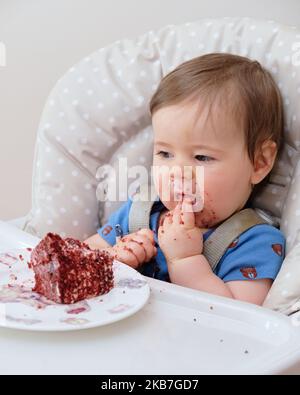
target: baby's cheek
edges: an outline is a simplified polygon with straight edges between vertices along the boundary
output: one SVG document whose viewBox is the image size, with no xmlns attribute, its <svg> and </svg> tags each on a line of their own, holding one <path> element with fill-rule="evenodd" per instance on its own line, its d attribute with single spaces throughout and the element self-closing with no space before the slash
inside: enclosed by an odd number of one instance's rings
<svg viewBox="0 0 300 395">
<path fill-rule="evenodd" d="M 217 214 L 213 211 L 205 210 L 203 210 L 203 212 L 198 214 L 196 217 L 195 221 L 196 225 L 200 228 L 208 229 L 213 227 L 213 226 L 219 222 Z"/>
<path fill-rule="evenodd" d="M 206 228 L 210 228 L 211 227 L 219 221 L 219 218 L 218 209 L 215 204 L 213 198 L 206 191 L 204 194 L 204 208 L 200 212 L 196 212 L 195 215 L 195 220 L 198 227 Z"/>
<path fill-rule="evenodd" d="M 162 192 L 162 176 L 159 172 L 159 169 L 155 167 L 153 169 L 153 180 L 155 188 L 157 193 L 161 196 Z"/>
</svg>

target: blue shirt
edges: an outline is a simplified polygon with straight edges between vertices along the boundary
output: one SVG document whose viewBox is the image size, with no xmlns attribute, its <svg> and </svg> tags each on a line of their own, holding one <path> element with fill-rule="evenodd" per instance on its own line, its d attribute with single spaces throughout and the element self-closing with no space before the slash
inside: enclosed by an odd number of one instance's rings
<svg viewBox="0 0 300 395">
<path fill-rule="evenodd" d="M 273 226 L 268 224 L 260 224 L 252 227 L 244 232 L 235 240 L 230 245 L 225 252 L 214 271 L 215 274 L 225 282 L 240 280 L 251 280 L 269 278 L 274 280 L 280 270 L 285 254 L 285 238 L 282 232 Z M 145 263 L 139 270 L 142 274 L 151 277 L 165 281 L 170 281 L 165 257 L 159 246 L 157 234 L 158 226 L 158 220 L 160 213 L 165 207 L 158 197 L 152 207 L 150 215 L 150 227 L 154 232 L 154 237 L 158 254 L 149 262 Z M 123 231 L 124 235 L 129 233 L 129 213 L 132 203 L 130 197 L 119 209 L 110 215 L 107 223 L 97 230 L 99 235 L 112 246 L 116 243 L 116 235 L 114 226 L 119 223 Z M 212 234 L 215 229 L 214 227 L 203 234 L 204 242 Z"/>
</svg>

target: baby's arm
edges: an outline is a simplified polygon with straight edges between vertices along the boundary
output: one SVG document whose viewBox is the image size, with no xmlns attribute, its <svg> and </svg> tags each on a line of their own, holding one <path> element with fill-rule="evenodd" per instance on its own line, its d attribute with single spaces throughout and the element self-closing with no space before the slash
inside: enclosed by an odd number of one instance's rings
<svg viewBox="0 0 300 395">
<path fill-rule="evenodd" d="M 272 285 L 273 280 L 269 278 L 252 280 L 239 281 L 235 281 L 227 282 L 226 284 L 233 294 L 235 299 L 259 305 L 262 305 Z"/>
<path fill-rule="evenodd" d="M 204 255 L 201 254 L 174 261 L 169 266 L 169 273 L 171 282 L 179 285 L 188 287 L 213 294 L 243 301 L 259 305 L 262 305 L 272 284 L 272 279 L 265 279 L 238 281 L 233 281 L 225 283 L 217 276 L 213 273 L 209 264 Z"/>
<path fill-rule="evenodd" d="M 268 277 L 254 280 L 250 280 L 234 281 L 231 279 L 225 282 L 213 272 L 207 260 L 203 254 L 203 236 L 201 230 L 195 226 L 195 219 L 193 211 L 188 206 L 190 202 L 182 202 L 177 205 L 173 212 L 168 213 L 160 225 L 158 232 L 160 246 L 166 258 L 170 279 L 173 283 L 221 296 L 232 298 L 260 305 L 263 303 L 272 284 L 272 280 Z"/>
</svg>

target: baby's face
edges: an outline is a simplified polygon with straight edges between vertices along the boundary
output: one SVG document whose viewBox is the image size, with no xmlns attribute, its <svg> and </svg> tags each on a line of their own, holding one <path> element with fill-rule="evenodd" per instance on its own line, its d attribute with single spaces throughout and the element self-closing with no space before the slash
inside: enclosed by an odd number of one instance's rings
<svg viewBox="0 0 300 395">
<path fill-rule="evenodd" d="M 179 199 L 174 190 L 178 189 L 185 181 L 184 177 L 179 180 L 184 172 L 184 166 L 188 166 L 192 171 L 191 181 L 192 189 L 192 194 L 199 193 L 196 181 L 196 166 L 203 166 L 204 172 L 204 189 L 201 193 L 204 197 L 204 208 L 195 212 L 197 226 L 204 228 L 209 228 L 228 218 L 235 212 L 243 208 L 248 199 L 251 192 L 251 177 L 253 170 L 253 166 L 248 156 L 244 140 L 243 132 L 237 121 L 230 112 L 222 110 L 217 104 L 213 103 L 210 114 L 208 114 L 208 106 L 204 105 L 201 111 L 196 103 L 186 103 L 165 107 L 155 112 L 152 119 L 154 134 L 153 166 L 166 166 L 170 169 L 181 169 L 182 172 L 171 172 L 171 181 L 154 174 L 154 182 L 160 198 L 169 211 L 174 209 Z M 162 190 L 169 183 L 171 192 L 169 200 L 164 200 Z"/>
</svg>

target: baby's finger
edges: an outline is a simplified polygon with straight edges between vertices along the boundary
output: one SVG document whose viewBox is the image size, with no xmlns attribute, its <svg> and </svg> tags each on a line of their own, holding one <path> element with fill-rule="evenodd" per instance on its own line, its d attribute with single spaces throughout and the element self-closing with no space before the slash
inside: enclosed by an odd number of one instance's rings
<svg viewBox="0 0 300 395">
<path fill-rule="evenodd" d="M 159 226 L 158 231 L 158 239 L 162 239 L 160 238 L 163 237 L 164 232 L 165 234 L 165 230 L 162 222 L 162 225 Z"/>
<path fill-rule="evenodd" d="M 134 254 L 138 261 L 140 263 L 144 262 L 146 257 L 146 251 L 144 247 L 143 246 L 143 242 L 147 239 L 146 236 L 141 236 L 140 234 L 140 240 L 134 240 L 134 236 L 136 236 L 136 233 L 132 233 L 134 234 L 127 235 L 121 238 L 116 245 L 122 249 L 126 248 L 127 249 L 129 248 Z"/>
<path fill-rule="evenodd" d="M 159 219 L 159 223 L 158 227 L 163 227 L 163 223 L 164 223 L 165 216 L 161 216 Z"/>
<path fill-rule="evenodd" d="M 171 225 L 173 222 L 173 212 L 171 212 L 169 211 L 165 216 L 163 224 L 163 226 Z"/>
<path fill-rule="evenodd" d="M 139 263 L 141 264 L 146 261 L 147 261 L 147 254 L 145 246 L 144 245 L 143 246 L 144 242 L 139 242 L 136 240 L 132 239 L 125 245 L 129 248 L 130 248 L 138 260 Z"/>
<path fill-rule="evenodd" d="M 181 219 L 181 209 L 182 203 L 180 202 L 178 202 L 173 212 L 173 223 L 176 225 L 180 225 L 182 220 Z"/>
<path fill-rule="evenodd" d="M 113 249 L 114 253 L 115 253 L 114 257 L 121 262 L 122 262 L 136 269 L 139 265 L 139 262 L 137 258 L 133 252 L 129 247 L 125 246 L 115 245 Z"/>
<path fill-rule="evenodd" d="M 155 244 L 154 236 L 154 232 L 150 229 L 142 228 L 144 229 L 140 229 L 137 233 L 136 231 L 135 234 L 139 234 L 147 236 L 149 238 L 153 245 Z"/>
<path fill-rule="evenodd" d="M 186 229 L 190 229 L 195 227 L 195 216 L 193 211 L 192 202 L 191 200 L 187 200 L 187 199 L 183 201 L 181 210 L 182 216 L 182 220 L 183 224 Z"/>
<path fill-rule="evenodd" d="M 131 237 L 131 242 L 136 242 L 144 251 L 144 255 L 141 262 L 146 262 L 150 260 L 153 257 L 154 253 L 154 245 L 150 239 L 149 240 L 148 236 L 137 233 Z"/>
<path fill-rule="evenodd" d="M 157 254 L 157 248 L 150 243 L 151 244 L 149 244 L 145 246 L 146 252 L 147 258 L 146 256 L 145 262 L 149 262 L 153 257 L 154 256 Z"/>
</svg>

